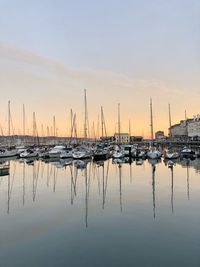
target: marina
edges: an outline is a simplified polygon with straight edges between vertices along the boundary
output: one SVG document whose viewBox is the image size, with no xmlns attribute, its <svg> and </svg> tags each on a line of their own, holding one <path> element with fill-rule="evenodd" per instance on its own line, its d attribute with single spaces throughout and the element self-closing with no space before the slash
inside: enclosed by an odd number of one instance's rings
<svg viewBox="0 0 200 267">
<path fill-rule="evenodd" d="M 66 264 L 72 266 L 104 265 L 108 267 L 111 263 L 117 266 L 129 266 L 133 260 L 137 266 L 149 266 L 149 260 L 152 266 L 169 266 L 172 262 L 176 262 L 177 266 L 196 266 L 199 260 L 198 240 L 195 236 L 199 230 L 199 222 L 200 218 L 198 204 L 200 200 L 200 159 L 164 160 L 148 160 L 128 158 L 122 159 L 110 159 L 103 161 L 92 161 L 92 159 L 78 160 L 66 160 L 51 158 L 46 160 L 24 159 L 14 159 L 8 160 L 10 167 L 10 174 L 0 177 L 0 211 L 1 217 L 0 226 L 2 230 L 1 235 L 1 266 L 28 265 L 31 259 L 32 266 L 43 265 L 53 266 Z M 145 253 L 145 257 L 140 256 Z"/>
<path fill-rule="evenodd" d="M 0 5 L 0 216 L 0 267 L 200 267 L 200 261 L 200 125 L 200 83 L 199 72 L 200 0 L 155 1 L 143 0 L 109 1 L 54 1 L 42 0 L 27 1 L 1 0 Z"/>
</svg>

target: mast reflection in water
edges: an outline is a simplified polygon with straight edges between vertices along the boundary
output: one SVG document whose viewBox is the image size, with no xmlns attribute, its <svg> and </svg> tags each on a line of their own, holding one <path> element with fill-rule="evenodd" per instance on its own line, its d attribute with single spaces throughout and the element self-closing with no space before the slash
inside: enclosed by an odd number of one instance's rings
<svg viewBox="0 0 200 267">
<path fill-rule="evenodd" d="M 56 266 L 56 258 L 61 257 L 63 263 L 69 260 L 70 266 L 93 266 L 96 261 L 103 264 L 98 266 L 109 266 L 109 261 L 114 261 L 116 266 L 121 266 L 113 259 L 117 258 L 119 263 L 129 266 L 129 262 L 136 261 L 138 266 L 146 266 L 140 256 L 146 250 L 146 257 L 154 261 L 154 266 L 161 264 L 160 259 L 155 254 L 156 250 L 165 255 L 166 251 L 171 252 L 171 258 L 175 260 L 177 254 L 173 254 L 170 243 L 173 243 L 173 251 L 179 251 L 182 244 L 187 252 L 178 261 L 181 266 L 188 266 L 190 256 L 197 257 L 197 250 L 193 241 L 197 238 L 195 233 L 200 231 L 200 218 L 198 204 L 200 200 L 200 160 L 157 161 L 137 161 L 125 159 L 94 162 L 90 160 L 84 161 L 31 161 L 12 159 L 10 163 L 10 175 L 0 177 L 0 210 L 1 218 L 0 225 L 2 234 L 1 241 L 1 252 L 3 266 L 20 266 L 22 259 L 16 255 L 15 262 L 9 255 L 11 247 L 15 252 L 13 244 L 27 252 L 30 259 L 32 254 L 38 259 L 36 266 L 49 263 L 46 257 L 41 254 L 37 257 L 41 244 L 47 254 L 52 266 Z M 104 261 L 98 254 L 101 249 L 104 254 Z M 170 242 L 168 246 L 165 242 L 167 235 Z M 24 258 L 24 262 L 28 265 L 28 256 Z M 165 244 L 165 250 L 161 247 Z M 81 262 L 81 257 L 85 259 Z M 112 254 L 113 249 L 116 253 Z"/>
</svg>

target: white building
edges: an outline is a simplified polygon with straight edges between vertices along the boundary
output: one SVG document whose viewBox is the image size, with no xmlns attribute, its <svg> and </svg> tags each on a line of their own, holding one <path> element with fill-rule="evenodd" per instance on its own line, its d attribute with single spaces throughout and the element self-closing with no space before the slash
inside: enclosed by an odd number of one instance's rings
<svg viewBox="0 0 200 267">
<path fill-rule="evenodd" d="M 200 115 L 196 115 L 196 117 L 195 115 L 192 121 L 190 121 L 190 123 L 188 125 L 188 136 L 191 137 L 200 137 Z"/>
<path fill-rule="evenodd" d="M 181 121 L 179 121 L 181 122 L 172 126 L 171 127 L 169 130 L 171 136 L 174 137 L 182 136 L 186 136 L 188 135 L 187 130 L 187 121 L 183 120 Z"/>
<path fill-rule="evenodd" d="M 130 137 L 128 133 L 122 133 L 118 134 L 120 133 L 116 133 L 114 134 L 115 142 L 118 143 L 130 143 Z"/>
</svg>

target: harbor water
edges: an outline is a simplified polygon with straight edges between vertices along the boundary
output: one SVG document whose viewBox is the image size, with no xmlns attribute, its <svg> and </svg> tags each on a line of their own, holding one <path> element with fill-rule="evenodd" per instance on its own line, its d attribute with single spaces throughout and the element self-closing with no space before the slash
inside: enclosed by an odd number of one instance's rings
<svg viewBox="0 0 200 267">
<path fill-rule="evenodd" d="M 0 177 L 0 266 L 4 267 L 19 266 L 49 266 L 91 267 L 132 266 L 161 266 L 200 266 L 200 203 L 200 159 L 191 160 L 187 159 L 170 164 L 162 161 L 158 162 L 141 161 L 125 162 L 109 160 L 102 162 L 87 162 L 79 168 L 72 162 L 65 164 L 61 162 L 25 161 L 15 159 L 10 161 L 10 175 Z"/>
</svg>

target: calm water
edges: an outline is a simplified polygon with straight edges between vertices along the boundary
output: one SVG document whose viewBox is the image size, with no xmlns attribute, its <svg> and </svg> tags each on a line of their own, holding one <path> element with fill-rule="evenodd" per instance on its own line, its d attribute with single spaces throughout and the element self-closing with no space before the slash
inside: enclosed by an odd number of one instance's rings
<svg viewBox="0 0 200 267">
<path fill-rule="evenodd" d="M 41 161 L 36 161 L 32 164 L 13 160 L 10 164 L 10 176 L 0 177 L 0 266 L 53 266 L 88 267 L 99 266 L 103 267 L 116 266 L 200 266 L 200 160 L 178 162 L 171 168 L 160 162 L 153 167 L 148 161 L 129 164 L 113 164 L 112 160 L 107 161 L 100 165 L 89 162 L 86 169 L 77 169 L 73 166 L 62 167 L 57 163 L 45 163 Z"/>
</svg>

